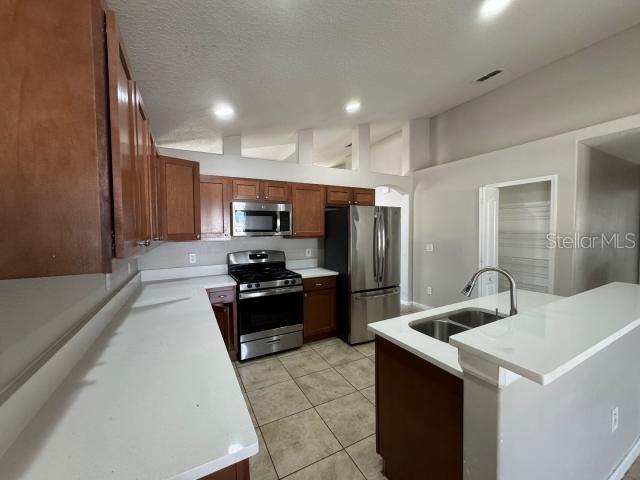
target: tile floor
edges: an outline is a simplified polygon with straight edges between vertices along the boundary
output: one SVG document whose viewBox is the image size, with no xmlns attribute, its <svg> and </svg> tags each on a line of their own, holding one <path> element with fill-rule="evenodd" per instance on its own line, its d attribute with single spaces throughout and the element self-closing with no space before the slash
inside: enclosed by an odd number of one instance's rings
<svg viewBox="0 0 640 480">
<path fill-rule="evenodd" d="M 626 474 L 623 480 L 640 480 L 640 457 L 638 457 L 630 469 Z"/>
<path fill-rule="evenodd" d="M 299 349 L 281 354 L 234 365 L 259 441 L 259 453 L 250 460 L 251 480 L 386 480 L 381 472 L 382 461 L 375 451 L 375 387 L 374 366 L 375 352 L 373 342 L 353 347 L 336 338 L 332 338 L 303 346 Z M 623 480 L 640 480 L 640 457 L 626 474 Z"/>
<path fill-rule="evenodd" d="M 374 368 L 375 351 L 373 342 L 353 347 L 336 338 L 305 345 L 294 351 L 241 363 L 234 364 L 260 442 L 260 453 L 251 459 L 251 480 L 287 479 L 292 480 L 383 480 L 381 459 L 375 452 L 375 385 Z"/>
</svg>

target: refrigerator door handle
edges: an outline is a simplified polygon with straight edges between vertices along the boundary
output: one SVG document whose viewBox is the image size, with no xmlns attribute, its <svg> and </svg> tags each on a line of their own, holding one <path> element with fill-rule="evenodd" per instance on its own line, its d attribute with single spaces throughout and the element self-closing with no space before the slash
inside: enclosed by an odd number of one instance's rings
<svg viewBox="0 0 640 480">
<path fill-rule="evenodd" d="M 377 213 L 374 213 L 373 232 L 373 268 L 374 280 L 378 283 L 378 267 L 379 248 L 378 225 L 378 220 Z"/>
<path fill-rule="evenodd" d="M 383 282 L 386 268 L 387 254 L 386 250 L 387 244 L 387 235 L 386 222 L 384 214 L 381 211 L 381 264 L 379 272 L 380 282 Z"/>
</svg>

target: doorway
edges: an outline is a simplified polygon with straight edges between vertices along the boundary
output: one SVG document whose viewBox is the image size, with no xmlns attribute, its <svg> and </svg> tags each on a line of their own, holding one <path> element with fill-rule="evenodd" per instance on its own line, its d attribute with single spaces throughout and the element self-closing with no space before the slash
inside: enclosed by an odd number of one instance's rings
<svg viewBox="0 0 640 480">
<path fill-rule="evenodd" d="M 480 188 L 479 231 L 479 268 L 490 266 L 497 266 L 506 270 L 514 276 L 519 289 L 547 293 L 554 293 L 555 261 L 555 250 L 548 248 L 548 237 L 556 233 L 557 176 L 553 175 L 487 185 Z M 506 279 L 495 272 L 480 277 L 479 295 L 483 296 L 498 293 L 509 289 Z"/>
</svg>

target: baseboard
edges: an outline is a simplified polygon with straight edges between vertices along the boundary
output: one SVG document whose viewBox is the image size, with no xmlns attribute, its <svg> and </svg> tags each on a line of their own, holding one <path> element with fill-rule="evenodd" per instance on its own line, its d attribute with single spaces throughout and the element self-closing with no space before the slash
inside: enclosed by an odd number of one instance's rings
<svg viewBox="0 0 640 480">
<path fill-rule="evenodd" d="M 616 468 L 611 475 L 608 480 L 622 480 L 627 472 L 631 467 L 635 461 L 640 455 L 640 436 L 634 444 L 625 457 Z"/>
</svg>

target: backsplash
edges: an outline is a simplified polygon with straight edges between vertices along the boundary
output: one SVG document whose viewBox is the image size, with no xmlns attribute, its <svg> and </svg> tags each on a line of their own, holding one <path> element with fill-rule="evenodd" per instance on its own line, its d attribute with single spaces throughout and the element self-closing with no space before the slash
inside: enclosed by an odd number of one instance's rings
<svg viewBox="0 0 640 480">
<path fill-rule="evenodd" d="M 243 250 L 281 250 L 285 252 L 287 261 L 298 260 L 316 260 L 318 265 L 323 266 L 324 239 L 288 239 L 280 237 L 249 237 L 247 238 L 234 238 L 230 240 L 212 241 L 178 242 L 167 242 L 161 245 L 138 258 L 138 265 L 140 270 L 144 270 L 211 265 L 226 265 L 228 253 Z M 189 254 L 196 254 L 196 264 L 189 264 Z M 311 256 L 306 255 L 306 249 L 310 249 Z"/>
</svg>

